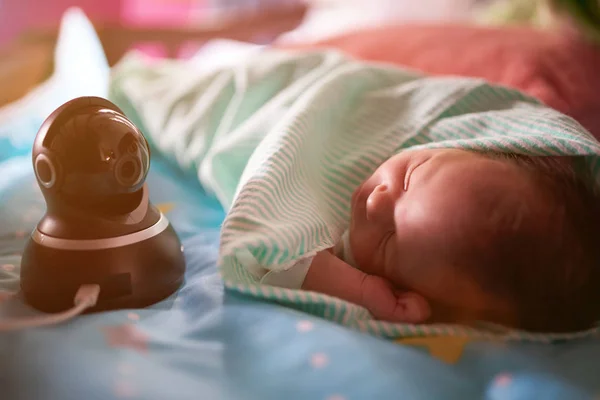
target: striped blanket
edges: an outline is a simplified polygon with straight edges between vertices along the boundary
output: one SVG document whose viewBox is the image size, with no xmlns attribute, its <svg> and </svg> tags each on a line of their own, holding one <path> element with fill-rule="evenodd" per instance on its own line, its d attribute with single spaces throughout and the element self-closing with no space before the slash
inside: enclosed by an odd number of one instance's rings
<svg viewBox="0 0 600 400">
<path fill-rule="evenodd" d="M 465 335 L 488 338 L 546 341 L 596 334 L 596 330 L 564 335 L 552 334 L 536 335 L 525 332 L 443 325 L 422 325 L 394 324 L 374 320 L 366 309 L 339 299 L 315 293 L 263 285 L 259 281 L 269 271 L 279 271 L 338 243 L 349 222 L 350 198 L 356 187 L 389 157 L 407 148 L 456 148 L 538 155 L 578 155 L 583 165 L 599 177 L 600 144 L 575 121 L 514 90 L 491 85 L 481 80 L 451 77 L 427 77 L 416 72 L 383 65 L 361 63 L 331 51 L 295 54 L 272 50 L 264 50 L 232 65 L 203 69 L 192 63 L 161 62 L 150 64 L 137 57 L 127 58 L 115 69 L 111 96 L 142 129 L 154 147 L 185 170 L 196 172 L 204 187 L 216 195 L 228 212 L 222 227 L 219 264 L 227 290 L 275 302 L 326 318 L 355 329 L 390 338 L 425 335 Z"/>
</svg>

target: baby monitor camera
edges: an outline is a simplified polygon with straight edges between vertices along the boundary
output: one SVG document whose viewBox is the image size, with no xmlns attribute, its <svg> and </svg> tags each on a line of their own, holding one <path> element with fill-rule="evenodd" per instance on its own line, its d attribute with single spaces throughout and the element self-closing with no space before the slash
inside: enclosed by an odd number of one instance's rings
<svg viewBox="0 0 600 400">
<path fill-rule="evenodd" d="M 67 102 L 56 110 L 45 120 L 34 141 L 32 159 L 35 175 L 48 209 L 28 240 L 22 259 L 21 272 L 21 289 L 26 301 L 33 307 L 46 312 L 60 312 L 72 307 L 75 294 L 82 285 L 99 285 L 100 291 L 96 305 L 88 311 L 145 307 L 166 298 L 179 288 L 184 279 L 185 263 L 180 241 L 168 220 L 149 200 L 146 179 L 150 165 L 150 150 L 146 140 L 140 131 L 117 106 L 105 99 L 96 97 L 81 97 Z"/>
</svg>

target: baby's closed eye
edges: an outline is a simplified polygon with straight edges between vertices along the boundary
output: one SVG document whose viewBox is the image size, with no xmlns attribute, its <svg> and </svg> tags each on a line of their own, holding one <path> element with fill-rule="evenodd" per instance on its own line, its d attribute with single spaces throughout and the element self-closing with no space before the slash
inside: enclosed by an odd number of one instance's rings
<svg viewBox="0 0 600 400">
<path fill-rule="evenodd" d="M 384 275 L 388 274 L 395 265 L 397 260 L 395 260 L 397 252 L 396 251 L 396 236 L 395 231 L 390 231 L 384 235 L 381 241 L 377 252 L 378 256 L 377 264 L 377 270 L 381 271 L 381 274 Z"/>
</svg>

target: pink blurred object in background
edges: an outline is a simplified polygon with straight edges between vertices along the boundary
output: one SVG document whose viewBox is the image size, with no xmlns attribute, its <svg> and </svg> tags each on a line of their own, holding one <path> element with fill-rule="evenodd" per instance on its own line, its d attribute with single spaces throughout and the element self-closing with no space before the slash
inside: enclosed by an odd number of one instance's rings
<svg viewBox="0 0 600 400">
<path fill-rule="evenodd" d="M 184 24 L 189 22 L 191 10 L 199 7 L 204 8 L 208 0 L 121 0 L 122 4 L 120 14 L 121 22 L 130 25 L 159 26 Z"/>
<path fill-rule="evenodd" d="M 94 21 L 103 22 L 115 22 L 119 21 L 121 9 L 121 3 L 128 0 L 0 0 L 0 44 L 3 44 L 13 39 L 23 32 L 34 27 L 56 27 L 64 12 L 69 8 L 73 6 L 77 6 L 83 9 L 87 15 L 91 17 Z"/>
<path fill-rule="evenodd" d="M 258 9 L 279 8 L 300 3 L 307 3 L 312 8 L 303 26 L 296 30 L 294 38 L 311 39 L 341 32 L 363 26 L 374 26 L 392 21 L 456 19 L 462 19 L 467 15 L 466 10 L 479 0 L 285 0 L 0 0 L 0 44 L 5 43 L 27 29 L 35 28 L 56 27 L 63 13 L 70 7 L 77 6 L 96 24 L 109 23 L 118 23 L 130 26 L 161 27 L 169 26 L 196 25 L 215 14 L 230 13 L 237 11 L 248 13 Z"/>
<path fill-rule="evenodd" d="M 0 16 L 2 20 L 0 27 L 0 44 L 16 37 L 20 33 L 31 28 L 56 27 L 62 15 L 68 8 L 76 6 L 82 9 L 89 18 L 98 24 L 107 23 L 119 23 L 131 26 L 179 26 L 200 21 L 204 17 L 208 10 L 223 8 L 230 10 L 236 8 L 267 7 L 294 2 L 287 0 L 254 0 L 250 2 L 245 0 L 101 0 L 0 0 Z"/>
<path fill-rule="evenodd" d="M 80 8 L 98 27 L 104 24 L 121 25 L 128 27 L 161 28 L 181 28 L 187 26 L 198 26 L 214 17 L 238 14 L 249 14 L 258 11 L 297 5 L 304 0 L 0 0 L 0 16 L 2 20 L 0 27 L 0 45 L 5 44 L 22 33 L 32 29 L 56 28 L 64 12 L 72 6 Z M 141 43 L 134 48 L 152 56 L 161 57 L 167 55 L 162 45 L 153 43 Z M 186 58 L 197 50 L 198 44 L 191 43 L 184 46 L 179 55 Z M 267 37 L 265 41 L 270 41 L 275 38 Z"/>
</svg>

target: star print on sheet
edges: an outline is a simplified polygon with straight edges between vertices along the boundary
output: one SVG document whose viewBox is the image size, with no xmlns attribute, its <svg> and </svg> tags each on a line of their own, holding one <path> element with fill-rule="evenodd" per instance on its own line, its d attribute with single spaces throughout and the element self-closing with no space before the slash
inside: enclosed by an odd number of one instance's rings
<svg viewBox="0 0 600 400">
<path fill-rule="evenodd" d="M 510 385 L 512 379 L 511 375 L 507 373 L 504 373 L 499 375 L 494 379 L 494 383 L 496 386 L 503 387 Z"/>
<path fill-rule="evenodd" d="M 314 353 L 311 357 L 310 361 L 311 365 L 315 368 L 322 368 L 326 366 L 329 362 L 329 359 L 327 355 L 323 353 Z"/>
<path fill-rule="evenodd" d="M 125 324 L 104 328 L 105 339 L 110 347 L 123 348 L 127 348 L 143 353 L 147 352 L 148 348 L 148 336 L 143 332 L 131 324 Z"/>
<path fill-rule="evenodd" d="M 469 342 L 469 338 L 457 337 L 416 337 L 414 338 L 405 338 L 396 340 L 397 343 L 413 346 L 425 347 L 429 350 L 429 354 L 449 364 L 456 364 L 462 355 L 465 345 Z"/>
<path fill-rule="evenodd" d="M 311 331 L 314 327 L 314 325 L 311 321 L 305 320 L 301 320 L 296 324 L 296 328 L 298 332 L 307 332 Z"/>
<path fill-rule="evenodd" d="M 161 213 L 166 214 L 171 211 L 174 207 L 174 204 L 172 203 L 159 203 L 161 204 L 157 204 L 156 206 L 159 210 Z"/>
</svg>

